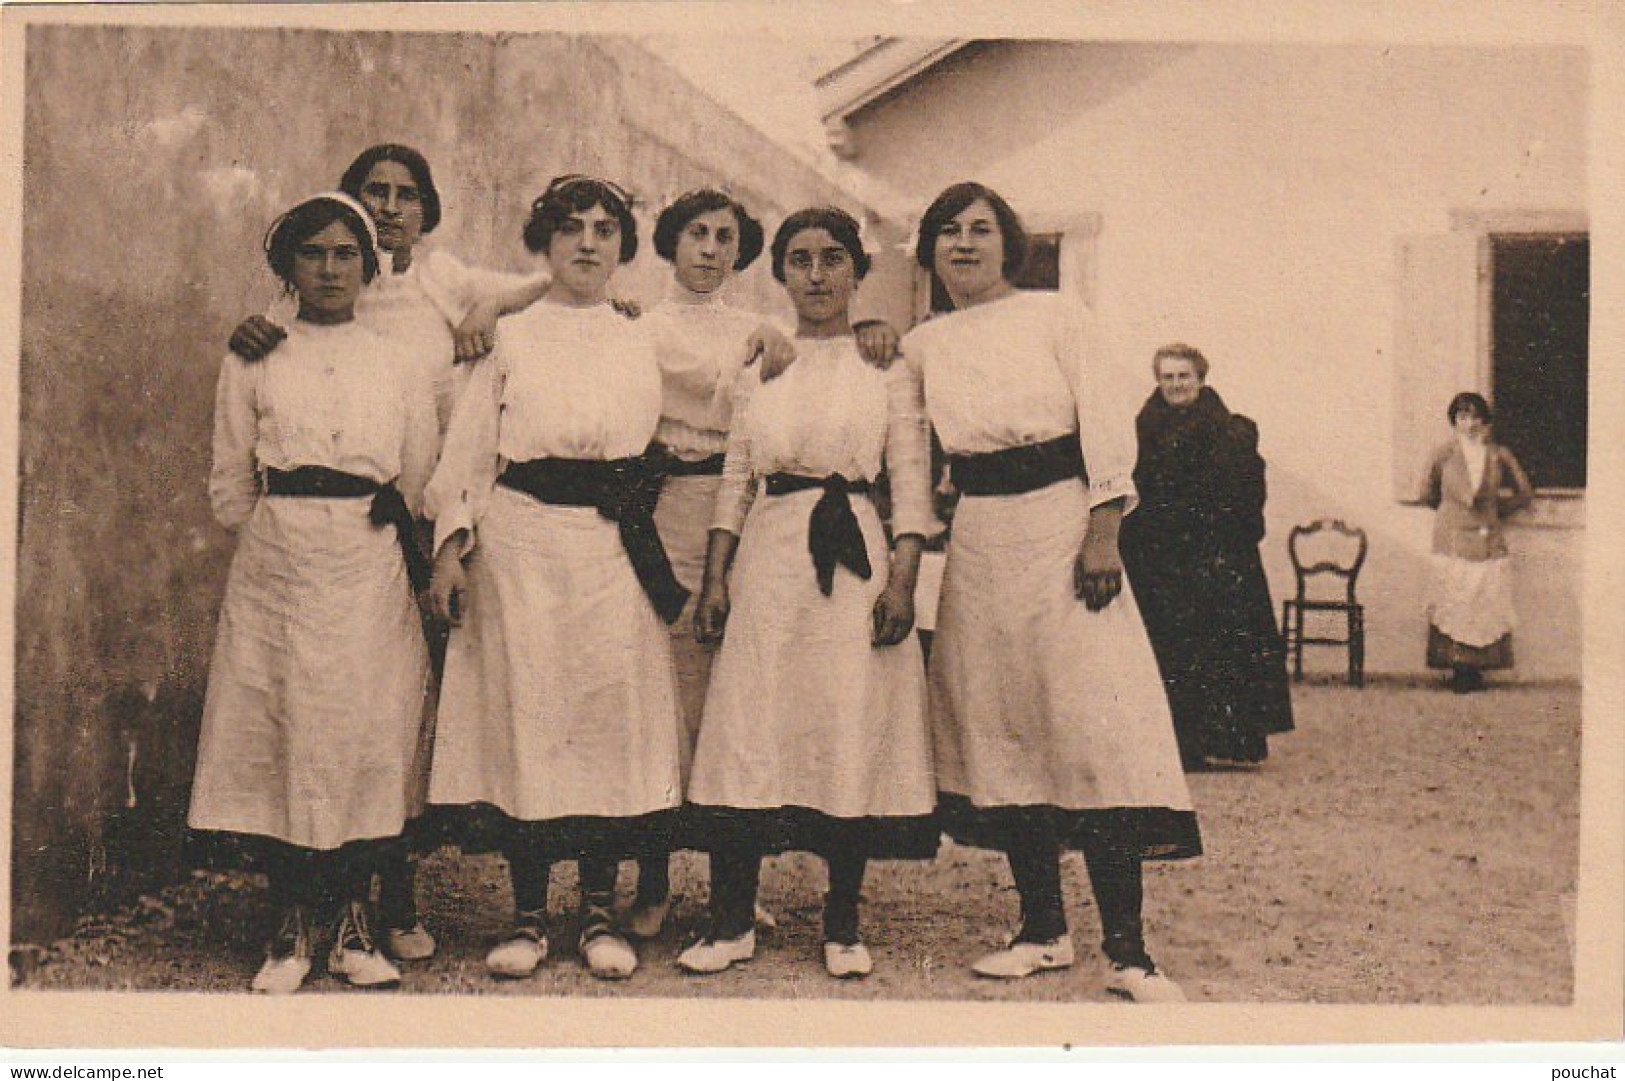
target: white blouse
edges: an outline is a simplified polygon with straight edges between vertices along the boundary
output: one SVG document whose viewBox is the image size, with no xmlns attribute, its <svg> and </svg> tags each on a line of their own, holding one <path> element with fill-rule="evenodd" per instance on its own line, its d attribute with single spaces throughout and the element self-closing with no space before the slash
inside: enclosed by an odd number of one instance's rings
<svg viewBox="0 0 1625 1081">
<path fill-rule="evenodd" d="M 1475 496 L 1482 484 L 1488 455 L 1488 445 L 1484 441 L 1471 439 L 1457 435 L 1457 442 L 1465 459 L 1470 487 Z"/>
<path fill-rule="evenodd" d="M 606 304 L 578 309 L 544 301 L 502 320 L 498 348 L 477 366 L 468 389 L 455 410 L 438 465 L 425 493 L 425 511 L 436 524 L 436 551 L 457 530 L 474 532 L 498 475 L 509 462 L 546 458 L 611 460 L 643 454 L 652 439 L 661 410 L 661 381 L 650 336 L 642 321 L 627 320 Z"/>
<path fill-rule="evenodd" d="M 417 511 L 434 457 L 437 435 L 430 403 L 407 375 L 388 341 L 356 320 L 331 327 L 295 320 L 287 327 L 288 339 L 262 361 L 246 362 L 232 353 L 224 359 L 217 388 L 210 496 L 215 517 L 229 529 L 239 529 L 249 518 L 262 491 L 260 474 L 263 469 L 289 470 L 302 466 L 321 466 L 373 479 L 381 484 L 395 480 L 409 507 Z"/>
<path fill-rule="evenodd" d="M 680 296 L 667 301 L 644 315 L 654 340 L 662 378 L 662 413 L 655 439 L 682 460 L 696 461 L 725 451 L 733 416 L 733 389 L 738 376 L 750 358 L 746 344 L 750 334 L 764 322 L 759 316 L 734 309 L 714 296 L 700 303 Z"/>
<path fill-rule="evenodd" d="M 411 367 L 433 392 L 439 431 L 444 434 L 456 402 L 468 385 L 473 365 L 456 365 L 453 331 L 477 304 L 496 299 L 525 285 L 549 280 L 551 271 L 545 267 L 534 275 L 511 274 L 469 266 L 447 252 L 419 249 L 406 272 L 391 273 L 389 253 L 381 253 L 380 273 L 363 288 L 356 304 L 356 319 L 388 337 L 396 356 Z M 285 328 L 297 317 L 297 303 L 289 296 L 275 302 L 266 317 Z"/>
<path fill-rule="evenodd" d="M 932 535 L 940 529 L 933 515 L 929 469 L 929 439 L 918 371 L 899 362 L 883 373 L 864 361 L 852 337 L 829 339 L 795 339 L 798 360 L 782 374 L 764 385 L 755 371 L 742 378 L 712 527 L 740 534 L 755 493 L 755 480 L 776 472 L 818 477 L 839 473 L 850 480 L 874 481 L 884 460 L 890 479 L 894 534 Z"/>
<path fill-rule="evenodd" d="M 1079 437 L 1089 478 L 1091 506 L 1126 497 L 1129 510 L 1137 500 L 1131 477 L 1136 455 L 1134 419 L 1143 394 L 1112 367 L 1088 312 L 1055 293 L 1019 292 L 1008 297 L 935 318 L 909 331 L 900 345 L 908 365 L 922 372 L 929 418 L 948 454 L 979 454 L 1050 440 L 1076 433 Z"/>
</svg>

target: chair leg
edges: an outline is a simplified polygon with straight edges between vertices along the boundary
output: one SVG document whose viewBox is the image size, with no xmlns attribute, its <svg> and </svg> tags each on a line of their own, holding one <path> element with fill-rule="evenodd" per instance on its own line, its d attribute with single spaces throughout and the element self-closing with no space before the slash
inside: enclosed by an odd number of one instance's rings
<svg viewBox="0 0 1625 1081">
<path fill-rule="evenodd" d="M 1294 604 L 1294 639 L 1295 643 L 1294 664 L 1294 679 L 1297 683 L 1302 681 L 1304 674 L 1303 659 L 1305 627 L 1305 612 L 1302 604 Z"/>
<path fill-rule="evenodd" d="M 1364 672 L 1365 648 L 1363 610 L 1357 608 L 1350 611 L 1351 623 L 1351 681 L 1355 687 L 1364 687 Z"/>
</svg>

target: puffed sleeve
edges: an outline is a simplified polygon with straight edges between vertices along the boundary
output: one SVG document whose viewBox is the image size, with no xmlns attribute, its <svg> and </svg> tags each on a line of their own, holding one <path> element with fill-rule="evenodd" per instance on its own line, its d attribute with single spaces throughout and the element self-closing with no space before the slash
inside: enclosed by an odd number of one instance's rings
<svg viewBox="0 0 1625 1081">
<path fill-rule="evenodd" d="M 499 417 L 508 368 L 499 348 L 477 367 L 453 414 L 438 462 L 424 492 L 424 514 L 435 522 L 434 548 L 437 553 L 445 541 L 459 530 L 468 531 L 463 554 L 474 548 L 474 532 L 499 473 Z"/>
<path fill-rule="evenodd" d="M 915 534 L 927 539 L 941 530 L 933 512 L 930 470 L 930 444 L 920 368 L 912 364 L 897 361 L 886 372 L 888 423 L 884 455 L 890 485 L 893 535 Z"/>
<path fill-rule="evenodd" d="M 209 492 L 213 514 L 223 527 L 234 532 L 248 521 L 261 494 L 256 455 L 258 389 L 262 380 L 263 364 L 250 364 L 233 354 L 228 354 L 222 363 L 217 389 L 214 420 L 213 453 Z"/>
<path fill-rule="evenodd" d="M 551 278 L 550 271 L 544 269 L 532 274 L 516 274 L 469 266 L 449 253 L 437 250 L 429 253 L 419 271 L 419 280 L 426 294 L 449 325 L 456 327 L 479 303 L 507 300 L 547 283 Z"/>
<path fill-rule="evenodd" d="M 740 373 L 733 394 L 733 422 L 730 429 L 726 454 L 712 519 L 712 527 L 739 535 L 755 497 L 755 480 L 752 467 L 750 443 L 746 423 L 754 390 L 760 383 L 759 370 L 753 367 Z"/>
<path fill-rule="evenodd" d="M 438 424 L 434 396 L 423 389 L 408 386 L 403 388 L 406 406 L 406 420 L 401 456 L 401 472 L 397 485 L 413 515 L 422 514 L 425 487 L 434 468 L 438 437 Z"/>
<path fill-rule="evenodd" d="M 1090 507 L 1125 498 L 1125 513 L 1139 502 L 1132 476 L 1136 455 L 1135 419 L 1141 393 L 1114 365 L 1099 323 L 1085 308 L 1069 305 L 1063 309 L 1057 321 L 1056 342 L 1057 360 L 1073 392 L 1078 415 L 1080 440 L 1089 481 Z"/>
</svg>

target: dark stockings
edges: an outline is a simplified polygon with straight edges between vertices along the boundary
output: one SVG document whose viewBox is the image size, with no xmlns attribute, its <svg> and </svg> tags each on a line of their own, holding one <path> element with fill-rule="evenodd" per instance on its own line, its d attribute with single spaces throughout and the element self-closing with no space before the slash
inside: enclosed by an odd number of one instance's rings
<svg viewBox="0 0 1625 1081">
<path fill-rule="evenodd" d="M 538 855 L 536 845 L 523 836 L 523 830 L 515 830 L 503 845 L 503 853 L 509 865 L 514 898 L 516 927 L 545 932 L 546 927 L 551 861 Z M 581 937 L 590 939 L 613 930 L 613 896 L 618 865 L 616 861 L 599 858 L 583 858 L 578 861 L 581 903 Z"/>
<path fill-rule="evenodd" d="M 829 888 L 826 898 L 823 920 L 824 928 L 823 941 L 847 945 L 859 944 L 859 911 L 861 892 L 867 861 L 865 857 L 841 854 L 828 857 Z"/>
<path fill-rule="evenodd" d="M 642 857 L 638 861 L 638 873 L 636 887 L 635 904 L 642 906 L 650 906 L 658 904 L 666 900 L 670 893 L 670 877 L 669 854 L 662 854 Z"/>
<path fill-rule="evenodd" d="M 1145 951 L 1142 917 L 1143 895 L 1142 862 L 1138 854 L 1097 840 L 1085 847 L 1084 855 L 1103 930 L 1102 950 L 1113 963 L 1150 968 L 1151 962 Z M 1060 872 L 1060 848 L 1051 824 L 1036 817 L 1018 845 L 1013 845 L 1007 854 L 1021 903 L 1022 926 L 1016 942 L 1049 942 L 1067 933 Z"/>
<path fill-rule="evenodd" d="M 761 855 L 753 849 L 738 848 L 711 852 L 710 856 L 712 937 L 726 940 L 740 937 L 754 927 L 754 913 L 759 886 Z"/>
<path fill-rule="evenodd" d="M 1154 968 L 1145 950 L 1142 919 L 1143 889 L 1142 862 L 1139 855 L 1106 845 L 1092 845 L 1083 853 L 1099 912 L 1103 933 L 1102 949 L 1109 960 L 1116 964 L 1149 969 Z"/>
<path fill-rule="evenodd" d="M 1066 934 L 1067 925 L 1063 902 L 1060 868 L 1060 849 L 1053 832 L 1046 823 L 1034 827 L 1020 845 L 1010 847 L 1007 856 L 1020 900 L 1022 924 L 1015 941 L 1030 943 L 1050 942 Z"/>
<path fill-rule="evenodd" d="M 379 918 L 387 929 L 409 930 L 419 923 L 415 892 L 416 882 L 416 862 L 411 856 L 404 841 L 398 839 L 389 843 L 379 858 Z"/>
</svg>

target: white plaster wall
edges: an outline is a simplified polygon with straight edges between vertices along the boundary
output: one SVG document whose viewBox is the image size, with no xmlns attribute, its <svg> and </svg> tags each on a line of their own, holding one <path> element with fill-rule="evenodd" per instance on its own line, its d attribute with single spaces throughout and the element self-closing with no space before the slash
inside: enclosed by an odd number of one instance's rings
<svg viewBox="0 0 1625 1081">
<path fill-rule="evenodd" d="M 1179 339 L 1199 345 L 1214 363 L 1211 384 L 1237 409 L 1258 419 L 1272 470 L 1267 559 L 1278 597 L 1290 579 L 1283 543 L 1291 522 L 1334 513 L 1369 529 L 1374 549 L 1361 593 L 1370 607 L 1370 667 L 1401 673 L 1421 669 L 1428 515 L 1394 503 L 1391 484 L 1395 252 L 1401 235 L 1447 232 L 1452 210 L 1585 209 L 1588 66 L 1581 50 L 1353 46 L 1143 45 L 1002 42 L 973 47 L 851 119 L 862 168 L 925 203 L 945 184 L 969 177 L 991 183 L 1025 213 L 1099 212 L 1099 302 L 1119 341 L 1118 360 L 1145 372 L 1156 345 Z M 1510 541 L 1519 565 L 1518 677 L 1534 679 L 1578 676 L 1580 530 L 1515 528 Z"/>
</svg>

